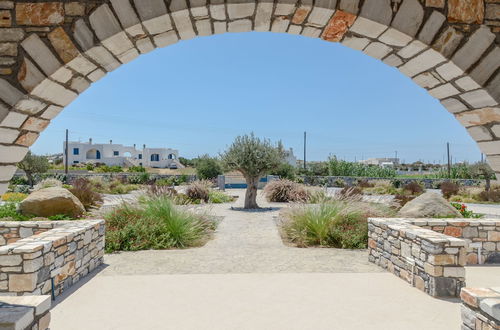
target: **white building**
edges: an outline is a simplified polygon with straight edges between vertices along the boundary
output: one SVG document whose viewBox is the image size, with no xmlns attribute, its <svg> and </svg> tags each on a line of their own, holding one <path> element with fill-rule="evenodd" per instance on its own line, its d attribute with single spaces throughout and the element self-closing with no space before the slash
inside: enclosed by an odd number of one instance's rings
<svg viewBox="0 0 500 330">
<path fill-rule="evenodd" d="M 399 158 L 369 158 L 369 159 L 358 161 L 361 163 L 367 165 L 375 165 L 383 167 L 393 167 L 399 165 Z"/>
<path fill-rule="evenodd" d="M 292 148 L 288 149 L 290 150 L 285 150 L 285 162 L 294 167 L 298 166 L 297 165 L 297 159 L 294 154 Z"/>
<path fill-rule="evenodd" d="M 135 146 L 126 146 L 119 144 L 113 144 L 111 140 L 109 144 L 93 144 L 91 138 L 88 142 L 68 142 L 68 164 L 72 165 L 84 163 L 102 163 L 109 166 L 117 165 L 129 167 L 132 166 L 139 166 L 157 168 L 179 168 L 183 167 L 178 160 L 178 150 L 167 148 L 147 148 L 144 144 L 142 149 L 137 150 Z M 63 143 L 63 151 L 65 147 L 65 143 Z"/>
</svg>

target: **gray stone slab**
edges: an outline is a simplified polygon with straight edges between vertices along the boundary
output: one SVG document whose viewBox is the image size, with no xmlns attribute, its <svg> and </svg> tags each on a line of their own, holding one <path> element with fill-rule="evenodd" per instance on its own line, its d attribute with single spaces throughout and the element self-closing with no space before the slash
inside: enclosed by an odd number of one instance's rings
<svg viewBox="0 0 500 330">
<path fill-rule="evenodd" d="M 93 33 L 83 19 L 80 19 L 75 22 L 74 29 L 73 37 L 77 42 L 79 46 L 84 50 L 82 51 L 86 51 L 88 50 L 94 46 L 94 35 Z"/>
<path fill-rule="evenodd" d="M 167 13 L 167 9 L 165 4 L 163 0 L 134 0 L 134 3 L 142 21 L 147 20 L 163 15 Z"/>
<path fill-rule="evenodd" d="M 32 34 L 21 43 L 22 46 L 31 57 L 39 66 L 46 75 L 50 76 L 59 69 L 62 65 L 59 61 L 38 35 Z"/>
<path fill-rule="evenodd" d="M 7 81 L 3 79 L 0 78 L 0 98 L 6 103 L 12 106 L 13 106 L 23 97 L 23 93 L 13 86 Z"/>
<path fill-rule="evenodd" d="M 111 3 L 115 12 L 117 15 L 123 27 L 126 28 L 139 24 L 140 22 L 136 14 L 129 1 L 130 0 L 111 0 Z M 140 2 L 145 2 L 144 0 Z"/>
<path fill-rule="evenodd" d="M 424 12 L 421 4 L 416 0 L 404 0 L 399 9 L 391 25 L 396 29 L 410 36 L 414 37 L 417 33 L 422 23 Z"/>
<path fill-rule="evenodd" d="M 389 25 L 392 19 L 392 12 L 390 0 L 371 0 L 369 1 L 365 1 L 361 10 L 360 16 L 383 24 Z"/>
<path fill-rule="evenodd" d="M 473 64 L 477 62 L 494 41 L 496 37 L 491 31 L 489 27 L 485 26 L 481 26 L 469 39 L 465 45 L 456 52 L 452 59 L 454 63 L 465 71 L 470 68 Z"/>
<path fill-rule="evenodd" d="M 479 84 L 484 85 L 492 75 L 500 66 L 500 47 L 494 47 L 494 49 L 483 58 L 482 57 L 481 61 L 474 69 L 471 73 L 471 77 Z"/>
<path fill-rule="evenodd" d="M 97 36 L 101 40 L 105 40 L 117 34 L 122 31 L 122 30 L 117 20 L 113 14 L 111 10 L 107 4 L 103 4 L 94 11 L 89 17 L 89 21 Z"/>
</svg>

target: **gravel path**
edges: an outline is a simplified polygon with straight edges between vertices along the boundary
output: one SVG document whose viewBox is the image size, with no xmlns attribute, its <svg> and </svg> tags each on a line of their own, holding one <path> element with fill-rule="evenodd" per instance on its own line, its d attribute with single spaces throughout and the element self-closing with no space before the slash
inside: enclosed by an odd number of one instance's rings
<svg viewBox="0 0 500 330">
<path fill-rule="evenodd" d="M 238 209 L 243 203 L 244 190 L 231 190 L 230 194 L 242 196 L 234 203 L 197 207 L 198 209 L 203 208 L 215 215 L 223 217 L 213 238 L 203 247 L 195 249 L 129 252 L 105 255 L 105 263 L 109 266 L 103 271 L 103 275 L 160 274 L 207 274 L 230 273 L 323 272 L 382 272 L 379 268 L 372 264 L 368 263 L 366 250 L 351 250 L 316 248 L 301 249 L 284 245 L 280 237 L 276 224 L 277 217 L 281 208 L 286 207 L 282 204 L 268 204 L 259 193 L 259 205 L 273 209 L 249 212 Z"/>
</svg>

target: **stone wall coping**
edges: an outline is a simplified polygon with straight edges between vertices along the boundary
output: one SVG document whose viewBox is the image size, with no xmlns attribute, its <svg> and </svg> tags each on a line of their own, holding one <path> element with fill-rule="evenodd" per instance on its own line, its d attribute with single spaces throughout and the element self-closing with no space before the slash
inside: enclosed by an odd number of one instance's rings
<svg viewBox="0 0 500 330">
<path fill-rule="evenodd" d="M 496 287 L 494 288 L 462 288 L 460 295 L 463 303 L 475 309 L 479 309 L 484 313 L 488 315 L 498 322 L 500 321 L 500 287 Z"/>
<path fill-rule="evenodd" d="M 50 224 L 56 227 L 53 229 L 22 239 L 10 244 L 0 247 L 0 255 L 3 255 L 13 253 L 33 253 L 41 250 L 48 251 L 53 245 L 58 246 L 63 244 L 70 240 L 75 236 L 84 233 L 89 227 L 96 227 L 96 229 L 106 222 L 103 220 L 76 220 L 72 221 L 55 221 L 31 222 L 46 226 Z M 10 224 L 12 222 L 0 222 L 0 227 L 5 223 Z"/>
<path fill-rule="evenodd" d="M 2 329 L 32 329 L 33 322 L 40 319 L 44 314 L 48 313 L 51 306 L 51 296 L 47 295 L 41 295 L 37 296 L 0 296 L 0 324 L 2 325 Z"/>
</svg>

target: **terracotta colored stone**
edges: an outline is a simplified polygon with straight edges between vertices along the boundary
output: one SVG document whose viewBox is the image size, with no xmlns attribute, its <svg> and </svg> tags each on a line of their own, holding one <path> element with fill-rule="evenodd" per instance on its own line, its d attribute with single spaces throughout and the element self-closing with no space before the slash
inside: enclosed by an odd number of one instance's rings
<svg viewBox="0 0 500 330">
<path fill-rule="evenodd" d="M 48 37 L 54 48 L 64 63 L 68 63 L 79 55 L 79 52 L 69 37 L 66 33 L 63 28 L 59 27 L 48 34 Z"/>
<path fill-rule="evenodd" d="M 456 237 L 460 237 L 462 234 L 462 228 L 455 227 L 451 226 L 447 226 L 444 231 L 444 234 L 450 236 Z"/>
<path fill-rule="evenodd" d="M 23 25 L 48 26 L 62 24 L 64 21 L 64 10 L 62 2 L 46 2 L 44 3 L 20 3 L 16 4 L 16 19 L 18 25 Z"/>
<path fill-rule="evenodd" d="M 292 23 L 295 24 L 302 24 L 307 16 L 311 10 L 311 8 L 309 7 L 301 7 L 297 9 L 292 19 Z"/>
<path fill-rule="evenodd" d="M 354 22 L 357 16 L 343 11 L 337 10 L 334 15 L 330 20 L 325 29 L 322 35 L 322 39 L 333 42 L 339 42 L 343 37 L 349 28 Z"/>
<path fill-rule="evenodd" d="M 456 118 L 466 126 L 474 126 L 487 124 L 491 122 L 500 121 L 500 108 L 495 108 L 487 107 L 489 108 L 484 108 L 471 111 L 463 112 L 456 115 Z"/>
<path fill-rule="evenodd" d="M 27 133 L 20 135 L 16 141 L 16 145 L 17 144 L 29 147 L 30 146 L 34 144 L 34 143 L 37 139 L 39 135 L 38 133 L 31 132 L 27 132 Z"/>
<path fill-rule="evenodd" d="M 23 123 L 22 129 L 31 131 L 40 132 L 42 131 L 49 125 L 50 121 L 48 120 L 33 117 L 29 117 L 31 118 L 28 118 L 24 124 Z"/>
<path fill-rule="evenodd" d="M 479 300 L 483 298 L 492 297 L 499 297 L 500 295 L 494 291 L 490 289 L 486 288 L 463 288 L 461 291 L 460 296 L 463 301 L 469 305 L 473 307 L 478 307 L 479 305 Z"/>
<path fill-rule="evenodd" d="M 368 242 L 368 246 L 373 249 L 376 249 L 377 248 L 377 244 L 375 240 L 371 239 L 369 239 Z"/>
<path fill-rule="evenodd" d="M 478 257 L 476 253 L 471 253 L 467 255 L 466 259 L 466 263 L 467 265 L 471 265 L 478 264 Z"/>
<path fill-rule="evenodd" d="M 467 23 L 473 23 L 482 24 L 484 17 L 484 0 L 448 0 L 448 21 L 452 22 Z"/>
<path fill-rule="evenodd" d="M 500 241 L 500 232 L 498 231 L 488 231 L 488 241 Z"/>
<path fill-rule="evenodd" d="M 429 260 L 432 264 L 437 265 L 450 265 L 455 264 L 455 259 L 453 255 L 431 255 Z"/>
<path fill-rule="evenodd" d="M 12 21 L 11 12 L 7 10 L 0 10 L 0 27 L 9 27 L 12 25 Z"/>
<path fill-rule="evenodd" d="M 76 2 L 65 3 L 65 11 L 66 15 L 73 16 L 83 16 L 85 13 L 85 5 L 84 3 Z"/>
<path fill-rule="evenodd" d="M 445 2 L 445 0 L 426 0 L 425 5 L 428 7 L 440 8 L 444 8 Z"/>
</svg>

